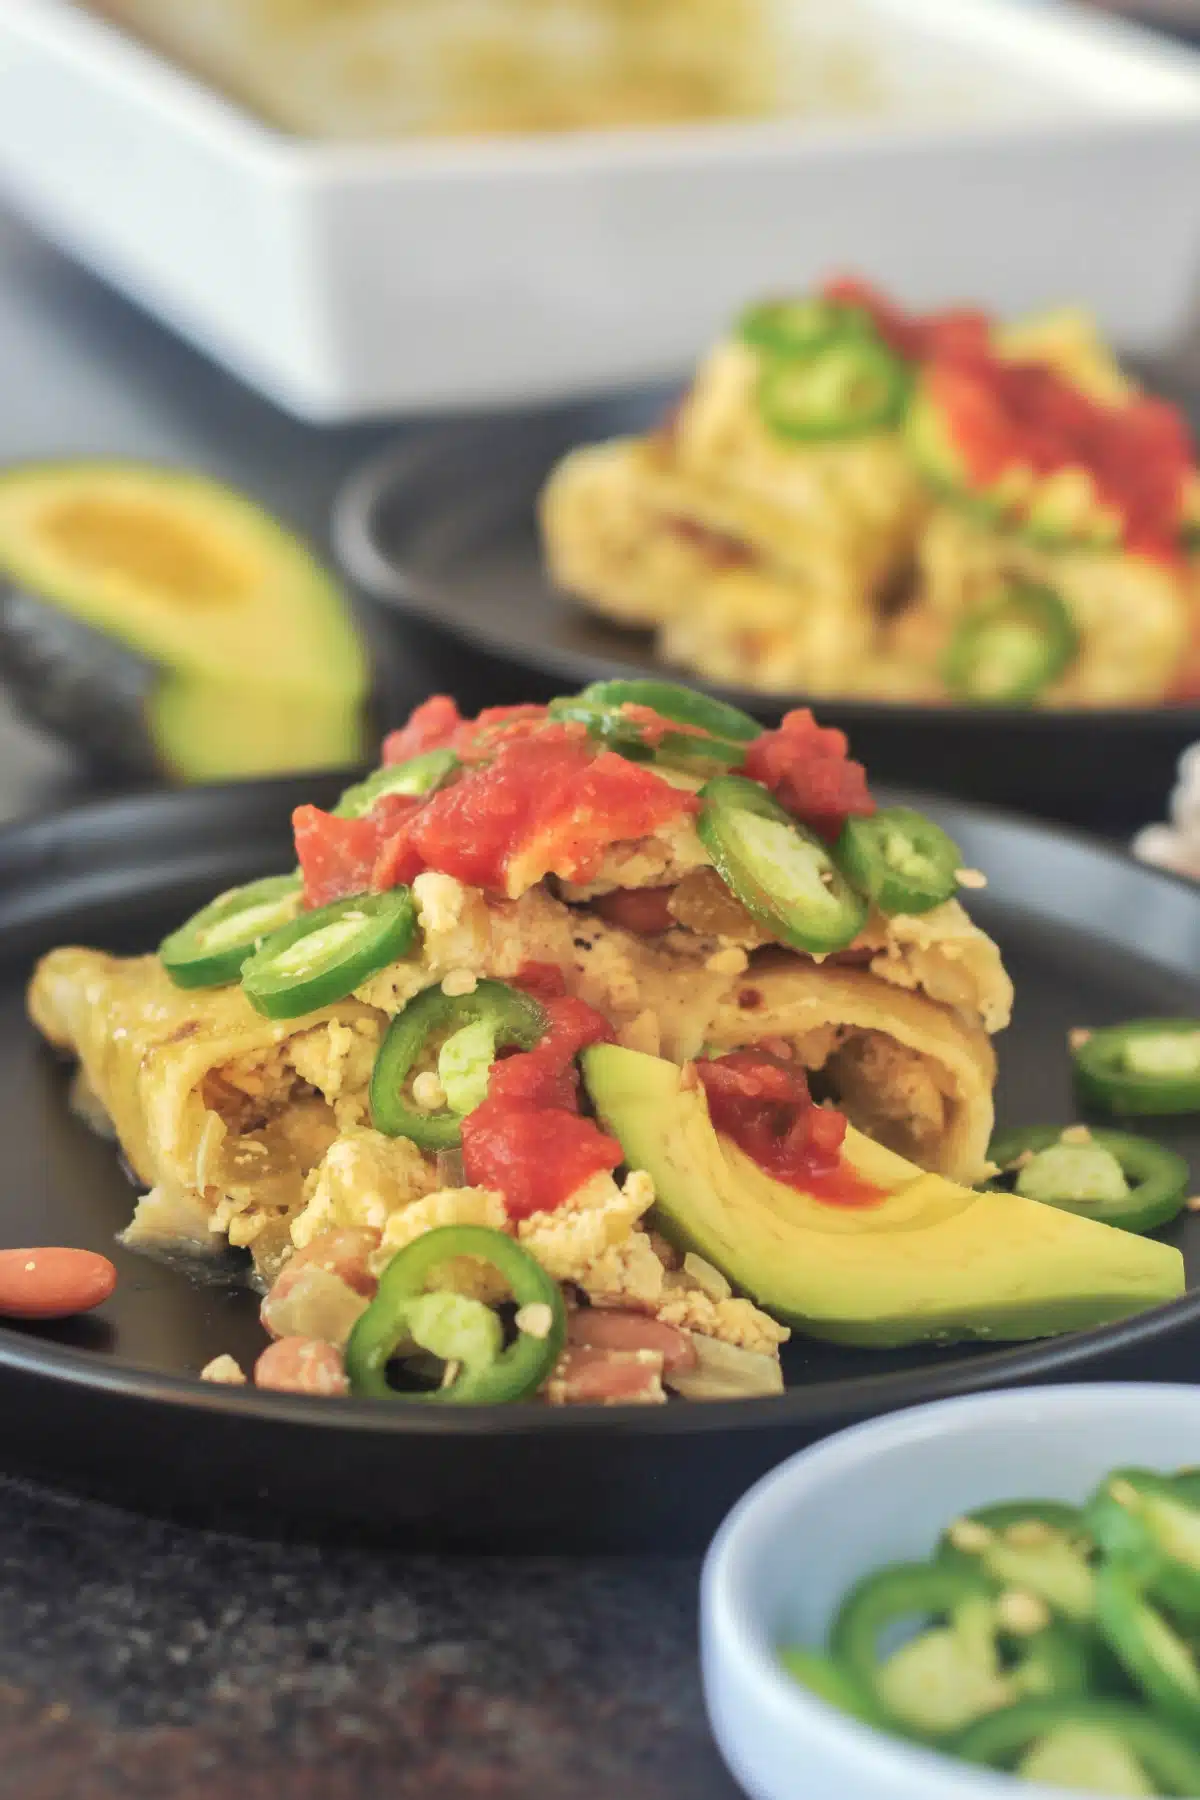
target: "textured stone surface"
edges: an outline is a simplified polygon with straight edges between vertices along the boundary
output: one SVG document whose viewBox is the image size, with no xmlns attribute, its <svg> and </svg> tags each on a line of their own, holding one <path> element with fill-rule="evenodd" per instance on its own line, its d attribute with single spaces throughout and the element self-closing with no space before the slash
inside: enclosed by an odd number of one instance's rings
<svg viewBox="0 0 1200 1800">
<path fill-rule="evenodd" d="M 436 1800 L 732 1800 L 735 1790 L 712 1748 L 702 1713 L 695 1653 L 696 1565 L 690 1561 L 425 1558 L 259 1542 L 190 1531 L 8 1480 L 0 1483 L 0 1796 L 38 1800 L 349 1800 L 415 1796 Z"/>
</svg>

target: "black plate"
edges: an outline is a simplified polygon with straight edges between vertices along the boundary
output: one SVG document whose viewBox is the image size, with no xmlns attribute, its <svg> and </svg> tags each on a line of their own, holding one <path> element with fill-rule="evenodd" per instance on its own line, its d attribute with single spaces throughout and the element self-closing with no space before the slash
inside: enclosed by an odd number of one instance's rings
<svg viewBox="0 0 1200 1800">
<path fill-rule="evenodd" d="M 543 698 L 597 678 L 625 674 L 680 674 L 656 657 L 650 633 L 625 630 L 577 606 L 552 586 L 544 573 L 535 524 L 535 500 L 552 466 L 575 444 L 643 431 L 661 414 L 670 394 L 660 389 L 432 432 L 374 460 L 350 479 L 334 507 L 334 544 L 349 573 L 378 601 L 435 629 L 442 639 L 445 686 L 454 688 L 460 672 L 447 644 L 471 646 L 523 673 L 493 698 Z M 1194 706 L 1055 713 L 903 705 L 822 697 L 815 702 L 821 719 L 849 731 L 856 755 L 892 780 L 1082 824 L 1132 827 L 1161 815 L 1179 752 L 1200 735 L 1200 708 Z M 806 696 L 783 697 L 708 685 L 688 672 L 684 677 L 771 722 Z"/>
<path fill-rule="evenodd" d="M 897 1406 L 976 1388 L 1073 1376 L 1188 1376 L 1200 1350 L 1200 1293 L 1118 1327 L 1011 1350 L 856 1352 L 799 1341 L 787 1351 L 788 1395 L 738 1404 L 562 1411 L 529 1407 L 472 1413 L 228 1391 L 191 1378 L 209 1357 L 227 1349 L 249 1363 L 261 1346 L 254 1296 L 241 1286 L 202 1280 L 113 1246 L 134 1201 L 112 1149 L 67 1112 L 67 1075 L 24 1020 L 23 989 L 35 955 L 71 940 L 127 951 L 144 948 L 221 886 L 290 865 L 289 811 L 301 798 L 330 803 L 341 785 L 333 778 L 207 789 L 109 802 L 0 833 L 0 1140 L 3 1144 L 0 1244 L 70 1243 L 113 1254 L 121 1275 L 115 1296 L 94 1315 L 70 1325 L 0 1329 L 0 1404 L 5 1462 L 89 1489 L 272 1532 L 296 1528 L 446 1545 L 565 1547 L 699 1544 L 741 1490 L 785 1454 L 841 1425 Z M 1010 1122 L 1070 1117 L 1064 1035 L 1069 1025 L 1157 1011 L 1200 1011 L 1200 893 L 1079 840 L 948 803 L 928 806 L 956 836 L 969 863 L 989 869 L 992 886 L 974 910 L 1001 941 L 1020 994 L 1017 1022 L 1001 1045 L 1001 1117 Z M 1200 1217 L 1188 1216 L 1181 1235 L 1200 1286 Z M 1162 1130 L 1200 1165 L 1200 1125 Z"/>
</svg>

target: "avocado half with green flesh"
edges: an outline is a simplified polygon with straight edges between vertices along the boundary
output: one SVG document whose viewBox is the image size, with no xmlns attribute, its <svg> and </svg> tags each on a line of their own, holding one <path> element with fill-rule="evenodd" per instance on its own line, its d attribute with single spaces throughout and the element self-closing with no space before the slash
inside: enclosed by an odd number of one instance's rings
<svg viewBox="0 0 1200 1800">
<path fill-rule="evenodd" d="M 681 1247 L 696 1251 L 764 1309 L 809 1335 L 856 1346 L 884 1347 L 979 1338 L 1015 1341 L 1100 1326 L 1182 1295 L 1184 1264 L 1177 1249 L 1012 1195 L 970 1190 L 919 1169 L 851 1128 L 844 1153 L 856 1173 L 888 1195 L 875 1206 L 843 1207 L 823 1202 L 772 1179 L 711 1125 L 703 1089 L 685 1086 L 683 1069 L 660 1059 L 609 1044 L 586 1050 L 582 1060 L 587 1089 L 603 1125 L 619 1140 L 628 1166 L 647 1171 L 656 1185 L 656 1226 Z"/>
<path fill-rule="evenodd" d="M 0 473 L 0 669 L 22 711 L 42 728 L 69 739 L 107 767 L 197 781 L 349 764 L 363 758 L 368 661 L 344 594 L 303 543 L 254 503 L 207 477 L 179 470 L 115 462 L 33 464 Z"/>
<path fill-rule="evenodd" d="M 989 525 L 1017 530 L 1022 537 L 1048 548 L 1114 549 L 1120 545 L 1123 523 L 1119 514 L 1102 502 L 1091 473 L 1085 467 L 1068 465 L 1038 477 L 1027 467 L 1004 472 L 991 484 L 980 484 L 972 475 L 946 416 L 929 389 L 927 379 L 918 384 L 905 424 L 906 441 L 915 463 L 929 485 L 943 498 Z"/>
</svg>

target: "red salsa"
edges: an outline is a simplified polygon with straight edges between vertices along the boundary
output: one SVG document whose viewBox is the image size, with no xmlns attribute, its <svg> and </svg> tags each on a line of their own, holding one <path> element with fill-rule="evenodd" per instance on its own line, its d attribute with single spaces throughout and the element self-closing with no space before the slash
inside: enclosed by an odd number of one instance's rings
<svg viewBox="0 0 1200 1800">
<path fill-rule="evenodd" d="M 801 1065 L 760 1049 L 748 1048 L 714 1059 L 702 1059 L 694 1066 L 706 1094 L 713 1127 L 736 1143 L 750 1159 L 776 1180 L 832 1205 L 863 1206 L 878 1203 L 885 1194 L 856 1175 L 841 1154 L 848 1124 L 845 1115 L 814 1103 Z"/>
<path fill-rule="evenodd" d="M 848 816 L 870 816 L 877 809 L 869 791 L 864 766 L 849 758 L 847 736 L 835 728 L 820 728 L 809 708 L 786 713 L 779 730 L 765 732 L 748 746 L 743 773 L 766 786 L 795 817 L 831 842 L 836 839 Z"/>
<path fill-rule="evenodd" d="M 615 1169 L 624 1158 L 619 1144 L 579 1111 L 579 1076 L 574 1063 L 579 1052 L 591 1044 L 611 1040 L 612 1030 L 603 1016 L 579 999 L 564 997 L 543 1000 L 550 1021 L 549 1030 L 533 1050 L 502 1059 L 492 1066 L 486 1100 L 462 1122 L 462 1156 L 466 1183 L 503 1193 L 509 1218 L 518 1219 L 557 1208 L 595 1174 Z"/>
</svg>

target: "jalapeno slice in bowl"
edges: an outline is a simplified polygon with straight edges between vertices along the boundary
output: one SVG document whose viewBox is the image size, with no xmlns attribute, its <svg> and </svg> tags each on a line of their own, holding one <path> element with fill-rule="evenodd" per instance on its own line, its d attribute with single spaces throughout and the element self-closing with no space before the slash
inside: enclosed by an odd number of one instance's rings
<svg viewBox="0 0 1200 1800">
<path fill-rule="evenodd" d="M 865 311 L 816 295 L 762 301 L 748 308 L 739 320 L 738 331 L 742 340 L 756 350 L 775 356 L 804 357 L 819 351 L 836 338 L 849 334 L 868 335 L 873 327 Z"/>
<path fill-rule="evenodd" d="M 364 816 L 381 799 L 387 796 L 405 796 L 420 797 L 443 785 L 460 767 L 459 758 L 451 751 L 442 749 L 426 752 L 404 762 L 379 768 L 364 780 L 345 791 L 334 809 L 335 817 L 358 818 Z"/>
<path fill-rule="evenodd" d="M 502 1232 L 480 1226 L 444 1226 L 425 1233 L 397 1253 L 385 1268 L 376 1297 L 357 1320 L 346 1347 L 345 1364 L 353 1393 L 380 1398 L 438 1404 L 502 1404 L 532 1396 L 552 1370 L 564 1347 L 566 1332 L 565 1307 L 558 1286 L 529 1253 Z M 504 1348 L 499 1318 L 486 1307 L 453 1294 L 426 1291 L 427 1280 L 450 1260 L 465 1256 L 480 1259 L 500 1274 L 517 1306 L 515 1341 Z M 446 1385 L 426 1392 L 400 1394 L 387 1381 L 387 1365 L 410 1340 L 457 1370 Z"/>
<path fill-rule="evenodd" d="M 1011 1187 L 1024 1197 L 1137 1233 L 1152 1231 L 1174 1219 L 1185 1204 L 1190 1182 L 1189 1164 L 1175 1152 L 1135 1134 L 1082 1127 L 1063 1128 L 1051 1125 L 1025 1128 L 999 1134 L 989 1147 L 989 1159 L 998 1164 L 1007 1177 L 991 1186 Z"/>
<path fill-rule="evenodd" d="M 1071 1050 L 1076 1086 L 1082 1100 L 1100 1110 L 1116 1115 L 1153 1117 L 1200 1112 L 1200 1019 L 1144 1019 L 1072 1034 Z"/>
<path fill-rule="evenodd" d="M 238 980 L 242 967 L 264 939 L 292 919 L 300 902 L 300 877 L 296 873 L 259 880 L 221 894 L 163 940 L 157 951 L 172 982 L 180 988 L 206 988 L 232 984 Z"/>
<path fill-rule="evenodd" d="M 415 908 L 410 891 L 402 886 L 383 894 L 356 896 L 304 914 L 268 937 L 242 969 L 242 987 L 255 1010 L 273 1019 L 295 1018 L 342 1000 L 370 977 L 407 953 L 415 934 Z"/>
<path fill-rule="evenodd" d="M 885 807 L 869 817 L 847 819 L 835 849 L 836 861 L 853 886 L 886 915 L 923 913 L 953 897 L 957 890 L 957 870 L 963 865 L 959 847 L 939 826 L 912 808 Z"/>
<path fill-rule="evenodd" d="M 1184 1796 L 1200 1793 L 1200 1755 L 1183 1733 L 1135 1702 L 1113 1698 L 1029 1699 L 984 1718 L 968 1728 L 953 1746 L 955 1754 L 969 1762 L 1001 1770 L 1015 1770 L 1025 1753 L 1064 1730 L 1094 1734 L 1103 1742 L 1113 1740 L 1136 1761 L 1163 1795 Z M 1037 1780 L 1037 1771 L 1022 1763 L 1021 1772 Z"/>
<path fill-rule="evenodd" d="M 778 939 L 810 954 L 827 954 L 847 947 L 867 921 L 868 904 L 846 879 L 823 840 L 791 817 L 760 784 L 735 776 L 714 778 L 701 791 L 697 830 L 721 878 L 749 913 Z"/>
</svg>

